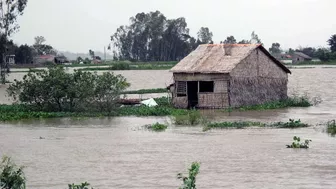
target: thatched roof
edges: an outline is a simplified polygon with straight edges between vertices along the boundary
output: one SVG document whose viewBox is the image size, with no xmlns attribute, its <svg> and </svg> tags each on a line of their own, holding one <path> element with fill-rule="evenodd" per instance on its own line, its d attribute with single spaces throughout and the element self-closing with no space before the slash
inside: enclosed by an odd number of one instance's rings
<svg viewBox="0 0 336 189">
<path fill-rule="evenodd" d="M 287 68 L 280 62 L 275 58 L 263 47 L 259 44 L 211 44 L 207 44 L 205 45 L 201 45 L 178 63 L 177 65 L 173 67 L 170 71 L 176 73 L 230 73 L 236 66 L 239 63 L 252 53 L 256 49 L 260 49 L 269 57 L 280 67 L 287 73 L 291 73 L 289 69 Z"/>
<path fill-rule="evenodd" d="M 313 59 L 309 56 L 301 52 L 295 52 L 296 55 L 301 57 L 305 59 L 311 59 L 309 60 Z"/>
</svg>

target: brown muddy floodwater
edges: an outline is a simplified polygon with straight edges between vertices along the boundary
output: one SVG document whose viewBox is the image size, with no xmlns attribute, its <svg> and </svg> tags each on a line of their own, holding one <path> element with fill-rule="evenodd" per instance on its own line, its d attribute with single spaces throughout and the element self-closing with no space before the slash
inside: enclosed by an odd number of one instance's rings
<svg viewBox="0 0 336 189">
<path fill-rule="evenodd" d="M 201 162 L 201 171 L 197 178 L 197 186 L 201 189 L 237 188 L 241 189 L 252 188 L 258 189 L 263 188 L 305 188 L 310 189 L 315 188 L 328 189 L 336 188 L 336 138 L 331 137 L 322 131 L 322 126 L 291 130 L 285 129 L 253 129 L 215 130 L 204 133 L 201 127 L 174 127 L 168 117 L 148 117 L 144 118 L 130 117 L 119 117 L 107 119 L 61 119 L 35 120 L 0 124 L 0 155 L 12 156 L 16 163 L 25 166 L 28 188 L 38 189 L 53 188 L 57 189 L 66 188 L 68 183 L 88 181 L 93 186 L 100 189 L 129 188 L 139 189 L 178 188 L 180 182 L 176 178 L 176 174 L 180 172 L 184 173 L 193 161 Z M 289 78 L 289 90 L 291 94 L 302 94 L 306 93 L 311 97 L 319 97 L 324 101 L 316 106 L 308 108 L 295 108 L 279 110 L 235 113 L 226 114 L 215 111 L 203 111 L 207 115 L 215 120 L 238 120 L 285 121 L 291 118 L 297 119 L 314 124 L 336 118 L 336 69 L 314 68 L 312 69 L 292 69 L 293 74 Z M 151 88 L 160 88 L 171 82 L 172 73 L 162 71 L 119 71 L 132 83 L 132 89 Z M 291 143 L 293 135 L 312 139 L 311 148 L 307 150 L 286 149 L 285 145 Z M 145 130 L 141 126 L 156 122 L 168 123 L 170 126 L 166 132 L 156 133 Z M 11 75 L 11 79 L 23 77 L 20 74 Z M 9 102 L 4 97 L 1 102 Z M 2 86 L 1 94 L 5 94 Z M 39 139 L 40 135 L 46 139 Z"/>
</svg>

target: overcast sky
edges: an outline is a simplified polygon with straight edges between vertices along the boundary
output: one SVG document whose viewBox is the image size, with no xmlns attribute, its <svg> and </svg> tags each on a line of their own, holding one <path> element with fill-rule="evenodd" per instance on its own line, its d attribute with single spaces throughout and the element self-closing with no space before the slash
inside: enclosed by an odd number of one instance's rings
<svg viewBox="0 0 336 189">
<path fill-rule="evenodd" d="M 19 18 L 20 30 L 12 37 L 17 44 L 32 44 L 35 36 L 40 35 L 44 36 L 49 44 L 62 51 L 82 52 L 86 53 L 90 48 L 99 51 L 103 51 L 110 41 L 110 37 L 120 25 L 129 24 L 129 18 L 140 12 L 148 12 L 158 10 L 168 18 L 185 17 L 192 36 L 196 36 L 198 29 L 203 26 L 208 27 L 213 31 L 215 44 L 224 39 L 229 35 L 234 35 L 237 40 L 250 39 L 250 35 L 253 30 L 257 33 L 267 48 L 274 42 L 279 42 L 283 48 L 303 46 L 327 46 L 326 40 L 332 35 L 336 33 L 336 18 L 335 14 L 336 0 L 28 0 L 28 4 L 23 16 Z"/>
</svg>

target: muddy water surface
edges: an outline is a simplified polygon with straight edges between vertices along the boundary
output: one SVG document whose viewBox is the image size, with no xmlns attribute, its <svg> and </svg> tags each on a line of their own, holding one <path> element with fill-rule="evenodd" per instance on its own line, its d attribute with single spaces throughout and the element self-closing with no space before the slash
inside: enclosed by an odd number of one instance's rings
<svg viewBox="0 0 336 189">
<path fill-rule="evenodd" d="M 88 181 L 94 186 L 101 189 L 116 188 L 178 188 L 180 182 L 176 178 L 177 173 L 186 171 L 187 167 L 194 161 L 201 161 L 201 172 L 197 178 L 198 188 L 327 188 L 335 188 L 336 182 L 336 166 L 335 157 L 336 139 L 322 132 L 323 128 L 319 126 L 296 130 L 278 129 L 263 129 L 219 130 L 203 133 L 201 127 L 174 127 L 170 123 L 170 119 L 166 117 L 153 118 L 122 117 L 109 119 L 57 119 L 29 121 L 0 124 L 0 155 L 6 154 L 13 157 L 16 162 L 26 166 L 25 170 L 28 182 L 28 188 L 42 189 L 47 188 L 66 188 L 67 183 Z M 202 112 L 215 120 L 240 119 L 271 121 L 286 120 L 290 118 L 301 118 L 303 122 L 318 123 L 336 118 L 336 82 L 336 69 L 316 68 L 312 69 L 292 69 L 293 73 L 289 78 L 289 93 L 306 94 L 312 97 L 320 97 L 323 101 L 320 105 L 308 108 L 300 108 L 266 111 L 233 113 L 227 114 L 216 111 L 208 111 Z M 170 82 L 172 75 L 167 71 L 119 71 L 131 82 L 133 89 L 150 88 L 159 88 Z M 312 139 L 311 149 L 305 150 L 296 150 L 283 148 L 290 143 L 294 135 Z M 156 133 L 147 131 L 140 126 L 158 121 L 170 124 L 169 128 L 166 132 Z M 22 77 L 19 73 L 11 76 L 12 79 Z M 4 86 L 0 89 L 3 95 Z M 7 101 L 3 97 L 2 102 Z M 41 135 L 44 139 L 39 139 Z"/>
</svg>

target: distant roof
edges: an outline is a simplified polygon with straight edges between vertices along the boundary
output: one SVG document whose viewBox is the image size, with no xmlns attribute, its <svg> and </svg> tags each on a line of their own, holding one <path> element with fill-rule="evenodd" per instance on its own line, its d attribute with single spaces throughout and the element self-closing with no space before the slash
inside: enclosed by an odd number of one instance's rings
<svg viewBox="0 0 336 189">
<path fill-rule="evenodd" d="M 274 63 L 278 65 L 281 68 L 287 73 L 291 73 L 289 69 L 286 67 L 269 53 L 262 45 L 258 44 L 207 44 L 205 45 L 201 45 L 178 63 L 177 65 L 173 67 L 170 71 L 176 73 L 230 73 L 236 66 L 239 63 L 249 55 L 251 54 L 253 50 L 258 49 L 264 52 L 268 57 L 272 59 Z M 225 56 L 225 48 L 230 52 L 228 56 Z"/>
<path fill-rule="evenodd" d="M 303 58 L 308 59 L 313 59 L 311 57 L 301 52 L 294 52 L 295 54 Z"/>
</svg>

